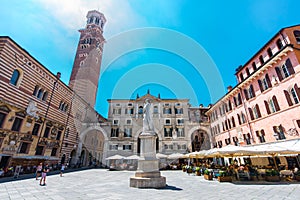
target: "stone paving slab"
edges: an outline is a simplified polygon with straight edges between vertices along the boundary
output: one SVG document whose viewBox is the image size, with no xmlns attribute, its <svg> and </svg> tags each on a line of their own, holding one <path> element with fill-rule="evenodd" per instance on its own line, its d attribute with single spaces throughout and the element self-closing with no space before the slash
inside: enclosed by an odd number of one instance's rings
<svg viewBox="0 0 300 200">
<path fill-rule="evenodd" d="M 66 173 L 62 178 L 58 175 L 47 176 L 47 186 L 40 186 L 38 181 L 34 178 L 3 183 L 0 184 L 0 200 L 20 200 L 24 199 L 29 200 L 47 199 L 60 200 L 66 200 L 70 199 L 74 200 L 91 199 L 119 200 L 128 199 L 136 200 L 145 199 L 170 199 L 174 200 L 185 199 L 197 199 L 230 200 L 236 199 L 249 200 L 261 200 L 268 199 L 277 200 L 281 199 L 290 200 L 299 199 L 300 195 L 300 183 L 267 183 L 251 182 L 221 183 L 215 180 L 211 181 L 204 180 L 203 176 L 196 176 L 188 175 L 180 171 L 162 171 L 161 174 L 167 178 L 167 187 L 163 189 L 141 189 L 129 187 L 129 179 L 136 173 L 132 171 L 109 171 L 105 169 L 91 169 L 89 170 Z"/>
</svg>

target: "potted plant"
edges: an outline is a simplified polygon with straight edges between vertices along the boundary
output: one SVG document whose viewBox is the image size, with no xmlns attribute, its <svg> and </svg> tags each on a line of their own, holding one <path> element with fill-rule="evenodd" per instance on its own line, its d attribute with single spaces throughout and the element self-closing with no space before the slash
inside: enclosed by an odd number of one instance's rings
<svg viewBox="0 0 300 200">
<path fill-rule="evenodd" d="M 276 182 L 280 181 L 280 174 L 278 170 L 272 169 L 268 169 L 270 170 L 266 170 L 266 175 L 265 180 L 271 182 Z"/>
<path fill-rule="evenodd" d="M 192 168 L 193 170 L 192 166 L 186 166 L 186 171 L 189 175 L 190 174 L 193 172 Z"/>
<path fill-rule="evenodd" d="M 195 172 L 196 176 L 201 176 L 201 172 L 200 167 L 196 166 L 198 167 L 195 167 Z"/>
<path fill-rule="evenodd" d="M 185 172 L 186 172 L 187 166 L 188 165 L 183 165 L 182 167 L 182 171 Z"/>
<path fill-rule="evenodd" d="M 218 179 L 219 182 L 232 182 L 232 177 L 230 173 L 226 170 L 227 171 L 221 171 L 220 169 Z"/>
<path fill-rule="evenodd" d="M 204 172 L 204 179 L 209 180 L 213 180 L 212 170 L 210 169 L 205 169 Z"/>
</svg>

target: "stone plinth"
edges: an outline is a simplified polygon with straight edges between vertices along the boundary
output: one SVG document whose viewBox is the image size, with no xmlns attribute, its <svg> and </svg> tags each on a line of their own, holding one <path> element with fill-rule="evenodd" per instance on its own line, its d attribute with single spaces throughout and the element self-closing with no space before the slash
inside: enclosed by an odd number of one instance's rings
<svg viewBox="0 0 300 200">
<path fill-rule="evenodd" d="M 156 157 L 156 149 L 155 145 L 156 137 L 155 133 L 151 132 L 146 132 L 148 133 L 143 133 L 140 135 L 141 143 L 141 157 L 138 161 L 138 168 L 136 174 L 135 172 L 135 177 L 131 177 L 130 180 L 130 187 L 143 188 L 162 188 L 166 187 L 166 178 L 161 176 L 159 169 L 159 162 L 157 158 Z"/>
</svg>

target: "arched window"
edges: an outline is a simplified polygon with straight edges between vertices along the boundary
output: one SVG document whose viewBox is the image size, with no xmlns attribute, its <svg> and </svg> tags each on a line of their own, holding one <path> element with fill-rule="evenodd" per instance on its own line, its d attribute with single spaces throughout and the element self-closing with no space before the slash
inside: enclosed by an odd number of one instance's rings
<svg viewBox="0 0 300 200">
<path fill-rule="evenodd" d="M 143 114 L 143 106 L 139 106 L 138 113 L 139 114 Z"/>
<path fill-rule="evenodd" d="M 276 42 L 276 44 L 279 50 L 282 49 L 283 45 L 281 39 L 278 39 Z"/>
<path fill-rule="evenodd" d="M 271 113 L 272 113 L 276 112 L 275 105 L 272 98 L 271 100 L 270 98 L 269 103 L 269 108 Z"/>
<path fill-rule="evenodd" d="M 295 38 L 298 44 L 300 43 L 300 31 L 299 30 L 295 30 L 294 33 Z"/>
<path fill-rule="evenodd" d="M 37 96 L 37 98 L 41 99 L 43 95 L 43 89 L 39 89 Z"/>
<path fill-rule="evenodd" d="M 300 101 L 300 89 L 297 85 L 296 83 L 292 89 L 291 87 L 290 93 L 293 100 L 293 102 L 294 104 L 298 104 Z"/>
<path fill-rule="evenodd" d="M 273 55 L 271 48 L 268 48 L 267 51 L 269 57 L 270 59 Z"/>
<path fill-rule="evenodd" d="M 19 80 L 20 76 L 20 72 L 16 69 L 15 69 L 10 80 L 10 83 L 13 85 L 17 86 L 17 84 Z"/>
<path fill-rule="evenodd" d="M 258 104 L 256 104 L 254 108 L 253 106 L 253 112 L 255 120 L 256 119 L 261 117 L 260 109 L 259 108 Z"/>
<path fill-rule="evenodd" d="M 154 106 L 153 108 L 153 112 L 154 114 L 158 114 L 158 106 Z"/>
<path fill-rule="evenodd" d="M 33 92 L 33 96 L 36 96 L 39 89 L 39 87 L 40 86 L 36 85 L 34 91 Z"/>
<path fill-rule="evenodd" d="M 243 123 L 247 122 L 246 121 L 246 119 L 244 113 L 241 113 L 242 124 Z"/>
<path fill-rule="evenodd" d="M 232 126 L 235 127 L 236 127 L 235 122 L 235 120 L 233 116 L 232 117 Z"/>
<path fill-rule="evenodd" d="M 42 98 L 43 101 L 46 101 L 48 97 L 48 93 L 49 92 L 45 91 Z"/>
<path fill-rule="evenodd" d="M 248 77 L 250 74 L 250 72 L 248 68 L 246 68 L 246 73 Z"/>
<path fill-rule="evenodd" d="M 259 59 L 262 66 L 264 64 L 264 60 L 262 55 L 261 56 L 260 54 Z"/>
<path fill-rule="evenodd" d="M 244 74 L 240 73 L 240 81 L 243 81 L 244 79 L 243 75 Z"/>
<path fill-rule="evenodd" d="M 237 114 L 239 125 L 243 124 L 241 122 L 240 116 L 241 115 Z"/>
<path fill-rule="evenodd" d="M 255 61 L 254 63 L 253 61 L 252 66 L 254 71 L 257 69 Z"/>
<path fill-rule="evenodd" d="M 64 110 L 66 113 L 68 109 L 68 104 L 66 104 Z"/>
<path fill-rule="evenodd" d="M 241 95 L 242 94 L 238 93 L 238 105 L 241 105 L 242 103 Z"/>
<path fill-rule="evenodd" d="M 228 100 L 228 108 L 230 112 L 232 109 L 232 105 L 230 100 Z"/>
</svg>

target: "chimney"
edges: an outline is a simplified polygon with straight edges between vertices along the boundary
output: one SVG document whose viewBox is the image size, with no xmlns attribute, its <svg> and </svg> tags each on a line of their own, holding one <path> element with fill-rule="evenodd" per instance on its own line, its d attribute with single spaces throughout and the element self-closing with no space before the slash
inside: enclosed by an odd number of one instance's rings
<svg viewBox="0 0 300 200">
<path fill-rule="evenodd" d="M 230 84 L 227 88 L 227 92 L 230 92 L 232 90 L 232 86 Z"/>
</svg>

